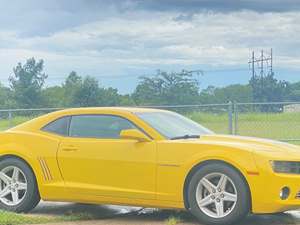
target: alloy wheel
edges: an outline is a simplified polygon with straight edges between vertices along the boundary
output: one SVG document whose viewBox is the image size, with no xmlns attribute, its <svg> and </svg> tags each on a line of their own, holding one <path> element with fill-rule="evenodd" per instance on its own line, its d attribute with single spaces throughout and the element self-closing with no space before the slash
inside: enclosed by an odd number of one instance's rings
<svg viewBox="0 0 300 225">
<path fill-rule="evenodd" d="M 8 206 L 15 206 L 22 202 L 26 195 L 28 186 L 26 178 L 22 170 L 17 167 L 13 166 L 10 166 L 5 168 L 0 171 L 0 201 L 4 204 Z"/>
<path fill-rule="evenodd" d="M 224 174 L 220 173 L 211 173 L 203 177 L 198 184 L 196 191 L 196 197 L 197 203 L 201 211 L 210 217 L 215 218 L 222 218 L 228 215 L 232 212 L 235 207 L 237 200 L 238 200 L 236 187 L 230 178 Z"/>
</svg>

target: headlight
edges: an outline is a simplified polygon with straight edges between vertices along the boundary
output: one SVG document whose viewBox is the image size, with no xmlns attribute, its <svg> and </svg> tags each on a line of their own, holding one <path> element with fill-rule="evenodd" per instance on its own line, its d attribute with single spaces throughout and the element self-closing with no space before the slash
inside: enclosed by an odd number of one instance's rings
<svg viewBox="0 0 300 225">
<path fill-rule="evenodd" d="M 274 172 L 277 173 L 281 173 L 296 174 L 300 174 L 300 162 L 286 161 L 272 161 L 270 162 Z"/>
</svg>

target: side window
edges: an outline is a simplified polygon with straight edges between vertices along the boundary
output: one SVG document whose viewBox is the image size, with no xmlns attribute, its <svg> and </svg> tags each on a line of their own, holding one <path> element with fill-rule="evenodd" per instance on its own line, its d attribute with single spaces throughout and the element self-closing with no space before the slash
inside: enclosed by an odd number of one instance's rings
<svg viewBox="0 0 300 225">
<path fill-rule="evenodd" d="M 68 136 L 68 131 L 70 119 L 70 117 L 62 117 L 50 123 L 41 129 L 44 131 L 48 132 L 53 133 L 64 136 Z"/>
<path fill-rule="evenodd" d="M 78 116 L 72 116 L 69 132 L 69 136 L 73 137 L 94 138 L 112 139 L 116 139 L 120 138 L 120 132 L 125 129 L 134 129 L 137 127 L 129 121 L 123 118 L 117 116 L 105 115 L 80 115 Z"/>
</svg>

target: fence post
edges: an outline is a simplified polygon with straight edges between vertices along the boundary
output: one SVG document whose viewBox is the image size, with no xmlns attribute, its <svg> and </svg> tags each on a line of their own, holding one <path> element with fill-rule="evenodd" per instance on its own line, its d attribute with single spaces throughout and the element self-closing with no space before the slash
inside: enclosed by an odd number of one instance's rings
<svg viewBox="0 0 300 225">
<path fill-rule="evenodd" d="M 9 121 L 8 125 L 10 129 L 12 126 L 12 112 L 10 109 L 8 112 L 8 123 Z"/>
<path fill-rule="evenodd" d="M 233 105 L 234 115 L 234 135 L 237 135 L 238 133 L 238 112 L 239 114 L 238 109 L 239 111 L 238 105 L 235 101 Z"/>
<path fill-rule="evenodd" d="M 230 100 L 228 103 L 228 128 L 229 134 L 233 134 L 233 104 Z"/>
</svg>

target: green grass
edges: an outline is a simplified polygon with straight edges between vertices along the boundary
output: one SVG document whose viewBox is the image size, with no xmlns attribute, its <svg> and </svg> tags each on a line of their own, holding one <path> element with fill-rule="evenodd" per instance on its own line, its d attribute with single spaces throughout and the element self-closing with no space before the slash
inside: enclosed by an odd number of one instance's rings
<svg viewBox="0 0 300 225">
<path fill-rule="evenodd" d="M 3 225 L 11 225 L 32 224 L 40 224 L 58 222 L 77 221 L 84 220 L 88 220 L 95 219 L 94 216 L 87 213 L 72 213 L 60 216 L 55 216 L 57 217 L 51 216 L 48 217 L 44 216 L 37 216 L 33 215 L 17 214 L 13 213 L 4 211 L 0 211 L 0 224 Z"/>
<path fill-rule="evenodd" d="M 193 112 L 185 115 L 189 117 L 193 120 L 208 128 L 217 133 L 228 134 L 229 132 L 228 126 L 229 126 L 228 118 L 228 114 L 226 113 L 219 114 L 209 113 Z"/>
<path fill-rule="evenodd" d="M 278 140 L 289 139 L 300 139 L 300 113 L 239 113 L 238 116 L 237 130 L 237 134 L 247 136 L 252 136 L 265 138 L 269 138 Z M 217 133 L 227 134 L 229 133 L 228 126 L 228 113 L 216 114 L 203 113 L 197 112 L 193 113 L 187 114 L 187 116 L 214 131 Z"/>
<path fill-rule="evenodd" d="M 169 225 L 175 225 L 181 222 L 181 219 L 179 217 L 171 216 L 166 220 L 166 224 Z"/>
<path fill-rule="evenodd" d="M 31 119 L 32 119 L 32 117 L 26 116 L 16 116 L 18 117 L 14 117 L 10 122 L 8 119 L 0 119 L 0 130 L 5 130 L 13 126 L 15 126 L 22 123 L 27 121 Z"/>
</svg>

